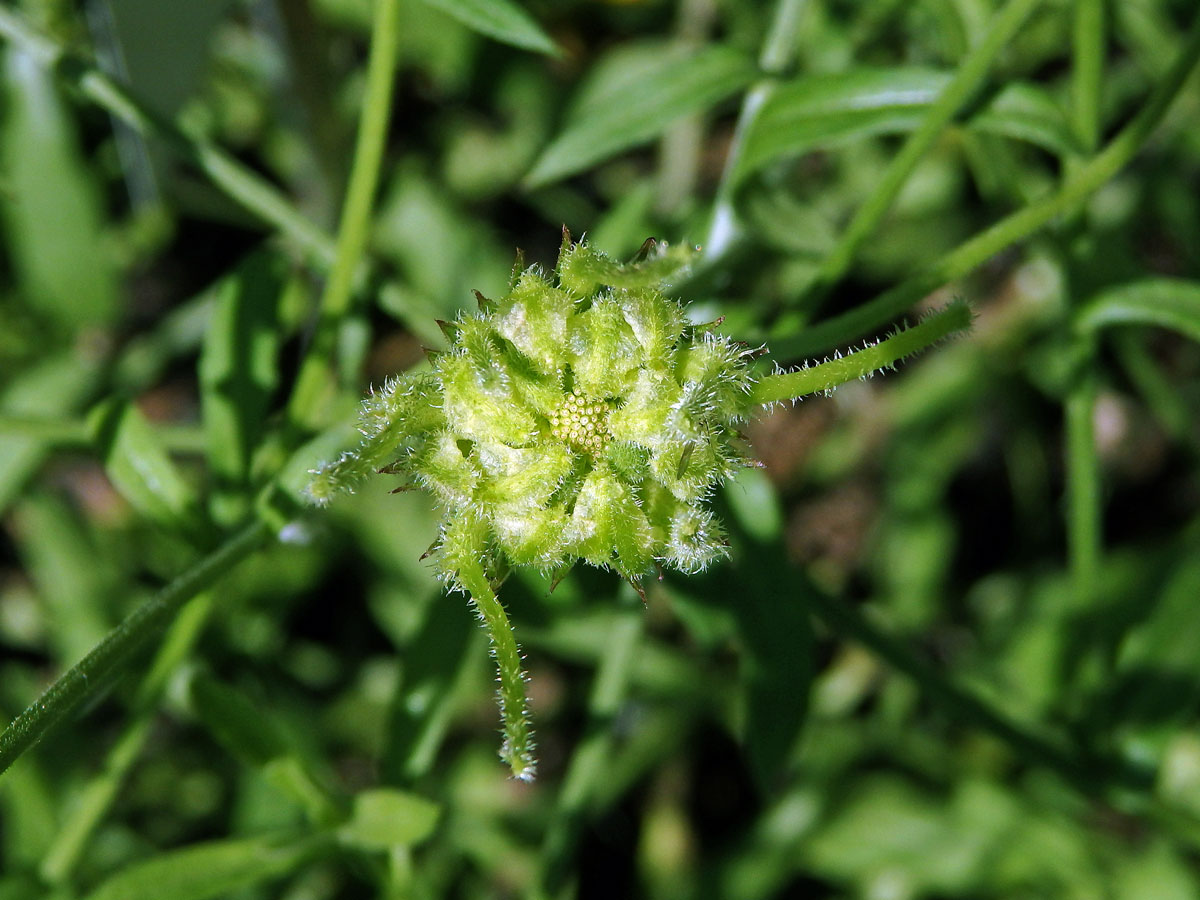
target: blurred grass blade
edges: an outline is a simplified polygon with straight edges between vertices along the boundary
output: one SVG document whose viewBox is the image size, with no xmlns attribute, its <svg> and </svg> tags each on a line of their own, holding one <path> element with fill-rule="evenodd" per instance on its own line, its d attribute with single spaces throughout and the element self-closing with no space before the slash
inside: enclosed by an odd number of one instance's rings
<svg viewBox="0 0 1200 900">
<path fill-rule="evenodd" d="M 173 464 L 153 429 L 134 405 L 114 399 L 102 402 L 89 415 L 89 423 L 109 477 L 120 494 L 140 513 L 156 523 L 186 534 L 197 535 L 202 527 L 196 495 Z"/>
<path fill-rule="evenodd" d="M 21 296 L 44 317 L 67 330 L 110 322 L 119 308 L 115 276 L 101 236 L 102 210 L 98 186 L 82 161 L 72 123 L 64 112 L 51 75 L 23 50 L 10 49 L 5 55 L 3 69 L 4 128 L 0 132 L 0 169 L 4 174 L 4 196 L 0 208 L 7 233 L 10 257 L 22 288 Z"/>
<path fill-rule="evenodd" d="M 279 338 L 277 306 L 282 287 L 282 265 L 272 253 L 255 253 L 222 283 L 202 349 L 199 366 L 201 404 L 210 465 L 221 488 L 248 489 L 252 451 L 262 437 L 264 420 L 279 380 L 278 358 Z"/>
<path fill-rule="evenodd" d="M 755 77 L 756 69 L 744 55 L 728 47 L 717 45 L 696 51 L 687 47 L 643 46 L 609 55 L 594 71 L 569 114 L 564 129 L 543 152 L 526 177 L 526 187 L 537 187 L 573 174 L 622 151 L 648 141 L 663 132 L 672 121 L 684 115 L 705 110 L 746 86 Z"/>
<path fill-rule="evenodd" d="M 503 43 L 520 48 L 554 56 L 560 55 L 560 50 L 532 16 L 513 0 L 422 0 L 427 4 L 446 13 L 473 30 Z"/>
<path fill-rule="evenodd" d="M 966 125 L 971 129 L 1027 142 L 1061 156 L 1083 153 L 1083 147 L 1074 133 L 1064 111 L 1046 90 L 1030 83 L 1016 82 L 1004 86 L 989 102 L 970 117 Z"/>
<path fill-rule="evenodd" d="M 329 834 L 319 833 L 303 837 L 277 834 L 248 839 L 209 842 L 159 854 L 143 862 L 128 866 L 113 876 L 87 896 L 87 900 L 199 900 L 228 896 L 233 892 L 294 872 L 312 858 L 333 847 Z"/>
<path fill-rule="evenodd" d="M 818 147 L 827 147 L 870 136 L 910 131 L 918 125 L 925 110 L 934 102 L 951 78 L 949 73 L 923 68 L 886 68 L 882 69 L 858 69 L 836 74 L 810 76 L 777 86 L 746 134 L 738 166 L 731 176 L 735 184 L 769 161 L 782 156 L 796 156 Z"/>
<path fill-rule="evenodd" d="M 427 839 L 436 827 L 441 811 L 437 804 L 416 794 L 389 789 L 364 790 L 354 797 L 352 817 L 337 833 L 342 841 L 366 850 L 385 850 L 394 847 L 411 847 Z"/>
<path fill-rule="evenodd" d="M 1200 282 L 1167 278 L 1149 278 L 1127 284 L 1102 293 L 1081 309 L 1076 321 L 1076 328 L 1083 333 L 1093 333 L 1105 328 L 1118 325 L 1151 325 L 1173 330 L 1194 340 L 1200 341 Z"/>
</svg>

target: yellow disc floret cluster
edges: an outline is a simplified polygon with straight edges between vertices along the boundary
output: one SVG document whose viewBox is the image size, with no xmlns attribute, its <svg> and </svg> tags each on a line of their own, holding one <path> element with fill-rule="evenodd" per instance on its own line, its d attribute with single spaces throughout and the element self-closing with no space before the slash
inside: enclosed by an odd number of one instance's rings
<svg viewBox="0 0 1200 900">
<path fill-rule="evenodd" d="M 586 398 L 577 392 L 572 392 L 564 398 L 563 402 L 550 416 L 551 433 L 559 440 L 577 450 L 594 455 L 601 455 L 611 438 L 608 422 L 611 405 L 603 400 Z"/>
</svg>

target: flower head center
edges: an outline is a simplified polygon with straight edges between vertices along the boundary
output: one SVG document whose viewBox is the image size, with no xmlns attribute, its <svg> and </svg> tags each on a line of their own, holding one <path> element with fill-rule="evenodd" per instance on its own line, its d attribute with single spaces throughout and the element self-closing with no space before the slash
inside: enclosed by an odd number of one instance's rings
<svg viewBox="0 0 1200 900">
<path fill-rule="evenodd" d="M 560 441 L 578 451 L 596 455 L 602 452 L 611 438 L 608 421 L 612 406 L 606 401 L 584 397 L 576 392 L 567 395 L 550 417 L 551 433 Z"/>
</svg>

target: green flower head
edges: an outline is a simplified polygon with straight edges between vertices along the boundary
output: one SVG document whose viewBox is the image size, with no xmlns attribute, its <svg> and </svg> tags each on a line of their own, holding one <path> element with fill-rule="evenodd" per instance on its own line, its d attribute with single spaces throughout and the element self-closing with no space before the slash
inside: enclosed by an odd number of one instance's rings
<svg viewBox="0 0 1200 900">
<path fill-rule="evenodd" d="M 746 414 L 754 378 L 748 365 L 753 352 L 706 327 L 689 324 L 682 305 L 662 294 L 663 283 L 686 264 L 691 252 L 648 243 L 633 263 L 620 264 L 566 235 L 553 277 L 534 267 L 515 271 L 509 294 L 496 302 L 480 298 L 480 310 L 444 325 L 450 349 L 434 356 L 430 371 L 394 378 L 365 402 L 361 418 L 362 446 L 316 471 L 309 492 L 318 503 L 381 466 L 431 493 L 444 514 L 433 559 L 449 585 L 465 589 L 459 574 L 465 564 L 479 563 L 492 580 L 512 566 L 529 565 L 560 575 L 579 560 L 616 571 L 634 583 L 661 566 L 695 573 L 727 553 L 720 525 L 706 505 L 716 485 L 746 463 L 737 431 Z"/>
</svg>

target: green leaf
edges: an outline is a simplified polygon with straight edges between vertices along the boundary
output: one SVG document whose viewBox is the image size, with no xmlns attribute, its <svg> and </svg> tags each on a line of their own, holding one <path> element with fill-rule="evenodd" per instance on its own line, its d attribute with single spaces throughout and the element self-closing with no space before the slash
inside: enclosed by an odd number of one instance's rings
<svg viewBox="0 0 1200 900">
<path fill-rule="evenodd" d="M 747 133 L 735 180 L 739 181 L 770 161 L 873 136 L 907 132 L 915 128 L 950 79 L 951 73 L 921 68 L 859 69 L 837 74 L 810 76 L 779 86 L 769 97 Z M 968 119 L 965 126 L 979 131 L 1026 141 L 1058 154 L 1078 153 L 1080 148 L 1060 107 L 1045 91 L 1028 83 L 1008 84 Z"/>
<path fill-rule="evenodd" d="M 0 395 L 0 412 L 18 416 L 54 417 L 73 413 L 96 386 L 97 363 L 80 358 L 79 354 L 69 352 L 62 355 L 51 356 L 13 378 Z M 47 443 L 34 437 L 17 434 L 0 434 L 0 512 L 6 510 L 39 465 L 47 449 Z"/>
<path fill-rule="evenodd" d="M 1102 293 L 1082 308 L 1076 320 L 1076 328 L 1083 333 L 1093 333 L 1105 328 L 1118 325 L 1151 325 L 1170 329 L 1200 342 L 1200 282 L 1166 278 L 1149 278 L 1127 284 Z"/>
<path fill-rule="evenodd" d="M 439 805 L 416 794 L 389 789 L 376 789 L 361 792 L 355 796 L 351 819 L 339 831 L 339 837 L 346 842 L 368 850 L 385 850 L 396 846 L 409 847 L 422 842 L 432 834 L 441 812 Z"/>
<path fill-rule="evenodd" d="M 279 334 L 276 311 L 281 290 L 281 267 L 273 254 L 257 253 L 245 261 L 238 269 L 223 281 L 202 350 L 199 366 L 201 403 L 210 464 L 218 480 L 225 486 L 248 487 L 251 454 L 263 431 L 263 422 L 279 378 L 278 362 Z"/>
<path fill-rule="evenodd" d="M 8 250 L 23 296 L 30 306 L 69 330 L 110 321 L 117 312 L 119 300 L 114 270 L 100 235 L 102 227 L 101 197 L 95 180 L 83 163 L 72 121 L 66 116 L 50 72 L 23 51 L 6 47 L 0 101 L 5 111 L 4 128 L 0 130 L 0 169 L 4 174 L 5 185 L 0 210 L 9 240 Z"/>
<path fill-rule="evenodd" d="M 1082 153 L 1083 149 L 1076 138 L 1062 109 L 1046 90 L 1029 83 L 1012 83 L 1004 87 L 982 108 L 970 116 L 967 125 L 970 129 L 1028 142 L 1062 156 Z"/>
<path fill-rule="evenodd" d="M 534 19 L 518 4 L 509 0 L 422 0 L 427 4 L 444 12 L 473 30 L 500 42 L 524 49 L 555 56 L 561 55 L 559 48 Z"/>
<path fill-rule="evenodd" d="M 134 405 L 113 399 L 104 401 L 92 410 L 88 418 L 89 426 L 104 460 L 106 472 L 118 491 L 140 513 L 155 522 L 183 532 L 195 532 L 200 524 L 197 501 L 192 488 L 187 484 L 171 461 L 153 429 Z"/>
<path fill-rule="evenodd" d="M 778 157 L 799 155 L 818 147 L 826 147 L 875 135 L 903 132 L 913 129 L 951 77 L 948 73 L 919 68 L 859 69 L 836 74 L 810 76 L 778 86 L 771 94 L 746 134 L 741 156 L 734 180 L 739 181 L 769 161 Z"/>
<path fill-rule="evenodd" d="M 662 133 L 673 121 L 685 115 L 705 110 L 746 86 L 757 74 L 752 62 L 734 49 L 716 44 L 698 52 L 681 46 L 644 45 L 614 52 L 596 67 L 575 103 L 562 132 L 545 149 L 526 178 L 527 187 L 540 186 L 578 172 L 613 155 L 647 141 Z"/>
<path fill-rule="evenodd" d="M 332 845 L 326 834 L 298 838 L 290 835 L 268 835 L 259 838 L 208 842 L 161 854 L 121 870 L 88 896 L 86 900 L 198 900 L 226 896 L 237 890 L 296 871 L 309 859 Z"/>
</svg>

